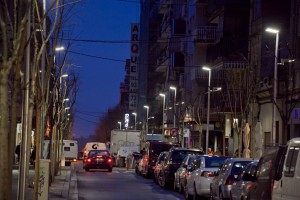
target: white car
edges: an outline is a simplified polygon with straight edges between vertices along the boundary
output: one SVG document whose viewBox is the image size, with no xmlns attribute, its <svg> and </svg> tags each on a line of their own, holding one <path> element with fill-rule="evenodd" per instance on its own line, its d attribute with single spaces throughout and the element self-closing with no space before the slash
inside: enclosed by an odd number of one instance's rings
<svg viewBox="0 0 300 200">
<path fill-rule="evenodd" d="M 217 172 L 223 164 L 228 157 L 218 156 L 210 156 L 206 155 L 204 156 L 200 156 L 193 160 L 192 164 L 188 170 L 190 172 L 188 176 L 186 178 L 187 183 L 184 191 L 185 197 L 186 199 L 190 199 L 194 195 L 194 199 L 198 199 L 199 196 L 204 196 L 208 197 L 210 194 L 210 184 L 215 175 L 215 172 Z"/>
</svg>

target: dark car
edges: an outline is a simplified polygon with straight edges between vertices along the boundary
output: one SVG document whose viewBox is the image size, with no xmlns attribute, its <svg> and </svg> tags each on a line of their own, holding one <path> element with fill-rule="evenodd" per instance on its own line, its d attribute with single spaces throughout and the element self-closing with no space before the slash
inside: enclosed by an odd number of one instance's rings
<svg viewBox="0 0 300 200">
<path fill-rule="evenodd" d="M 180 143 L 173 142 L 155 141 L 147 141 L 145 145 L 145 149 L 143 152 L 143 162 L 141 162 L 142 165 L 141 174 L 145 176 L 145 177 L 149 177 L 153 175 L 155 165 L 158 157 L 161 152 L 165 151 L 169 151 L 170 148 L 176 146 L 176 147 L 180 147 Z"/>
<path fill-rule="evenodd" d="M 162 151 L 158 157 L 157 161 L 154 167 L 154 174 L 153 176 L 154 182 L 158 184 L 158 175 L 160 174 L 164 160 L 165 160 L 168 154 L 168 151 L 163 151 L 163 153 Z"/>
<path fill-rule="evenodd" d="M 285 154 L 287 150 L 287 146 L 275 146 L 273 147 L 269 147 L 265 149 L 265 152 L 260 159 L 258 163 L 257 168 L 254 179 L 252 188 L 250 189 L 247 200 L 251 199 L 253 200 L 260 199 L 272 199 L 271 196 L 273 188 L 274 181 L 276 180 L 280 180 L 285 157 Z"/>
<path fill-rule="evenodd" d="M 159 175 L 158 182 L 160 186 L 164 188 L 168 188 L 170 185 L 174 183 L 174 179 L 175 173 L 180 166 L 181 163 L 186 156 L 191 155 L 204 155 L 203 151 L 199 149 L 192 149 L 176 147 L 172 147 L 169 151 L 169 153 L 162 166 L 162 169 L 160 174 Z"/>
<path fill-rule="evenodd" d="M 255 173 L 257 168 L 258 161 L 257 160 L 248 164 L 242 174 L 238 177 L 238 181 L 237 181 L 234 183 L 233 184 L 230 193 L 230 199 L 232 200 L 236 200 L 247 199 L 249 191 L 253 186 L 253 182 Z"/>
<path fill-rule="evenodd" d="M 112 158 L 107 150 L 90 150 L 85 161 L 85 165 L 84 167 L 86 171 L 89 171 L 91 169 L 107 169 L 110 173 L 112 170 Z"/>
</svg>

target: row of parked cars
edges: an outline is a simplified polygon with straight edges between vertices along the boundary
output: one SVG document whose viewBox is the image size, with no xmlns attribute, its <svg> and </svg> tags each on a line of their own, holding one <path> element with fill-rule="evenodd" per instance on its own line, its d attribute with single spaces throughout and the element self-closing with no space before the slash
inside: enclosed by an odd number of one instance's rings
<svg viewBox="0 0 300 200">
<path fill-rule="evenodd" d="M 223 156 L 214 156 L 204 155 L 203 150 L 182 148 L 177 145 L 172 146 L 169 150 L 161 151 L 155 158 L 155 163 L 149 156 L 152 150 L 146 152 L 142 158 L 137 162 L 136 171 L 139 174 L 150 177 L 150 171 L 153 178 L 154 182 L 165 188 L 171 188 L 178 192 L 183 193 L 186 199 L 198 199 L 201 197 L 210 197 L 210 199 L 253 200 L 270 200 L 268 199 L 279 200 L 288 199 L 293 200 L 300 199 L 300 189 L 298 189 L 300 182 L 300 156 L 299 152 L 300 144 L 300 138 L 294 138 L 287 143 L 287 145 L 282 145 L 265 147 L 264 153 L 260 159 L 256 160 L 249 158 L 234 158 Z M 149 161 L 152 170 L 148 170 L 147 174 L 143 173 L 145 158 Z"/>
</svg>

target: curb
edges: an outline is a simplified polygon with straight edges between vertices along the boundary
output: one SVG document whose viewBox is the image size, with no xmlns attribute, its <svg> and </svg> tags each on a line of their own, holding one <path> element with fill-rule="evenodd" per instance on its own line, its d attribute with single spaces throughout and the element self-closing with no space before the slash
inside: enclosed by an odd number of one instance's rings
<svg viewBox="0 0 300 200">
<path fill-rule="evenodd" d="M 71 171 L 69 184 L 68 199 L 71 200 L 78 200 L 78 195 L 77 180 L 77 176 L 75 168 L 73 162 L 71 165 Z"/>
</svg>

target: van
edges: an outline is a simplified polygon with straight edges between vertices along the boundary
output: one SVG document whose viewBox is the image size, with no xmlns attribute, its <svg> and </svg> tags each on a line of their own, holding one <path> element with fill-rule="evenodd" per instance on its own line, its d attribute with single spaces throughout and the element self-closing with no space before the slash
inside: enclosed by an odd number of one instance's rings
<svg viewBox="0 0 300 200">
<path fill-rule="evenodd" d="M 283 168 L 281 172 L 281 177 L 277 180 L 275 180 L 272 193 L 272 199 L 275 200 L 296 200 L 300 199 L 300 191 L 299 187 L 300 183 L 300 156 L 299 152 L 300 146 L 300 138 L 294 138 L 287 143 L 287 151 L 286 151 L 284 163 Z"/>
<path fill-rule="evenodd" d="M 65 161 L 65 166 L 71 165 L 70 164 L 70 163 L 77 160 L 78 152 L 78 144 L 76 140 L 63 140 L 63 146 L 62 155 Z"/>
<path fill-rule="evenodd" d="M 171 147 L 179 147 L 181 146 L 180 143 L 173 142 L 169 142 L 157 141 L 153 140 L 151 141 L 147 141 L 145 145 L 145 149 L 143 151 L 142 149 L 143 158 L 141 174 L 145 176 L 146 177 L 152 176 L 154 172 L 154 168 L 158 157 L 161 152 L 165 151 L 169 151 Z"/>
<path fill-rule="evenodd" d="M 266 147 L 265 150 L 264 154 L 262 156 L 259 160 L 255 174 L 253 178 L 253 182 L 252 186 L 249 190 L 249 194 L 247 196 L 247 200 L 256 200 L 261 199 L 270 200 L 272 197 L 272 191 L 274 187 L 274 181 L 280 179 L 282 169 L 287 146 L 283 145 L 279 145 L 281 146 L 276 146 Z"/>
<path fill-rule="evenodd" d="M 87 157 L 88 154 L 90 150 L 108 150 L 106 143 L 96 142 L 87 142 L 89 143 L 85 143 L 87 144 L 85 145 L 83 154 L 84 158 Z"/>
</svg>

